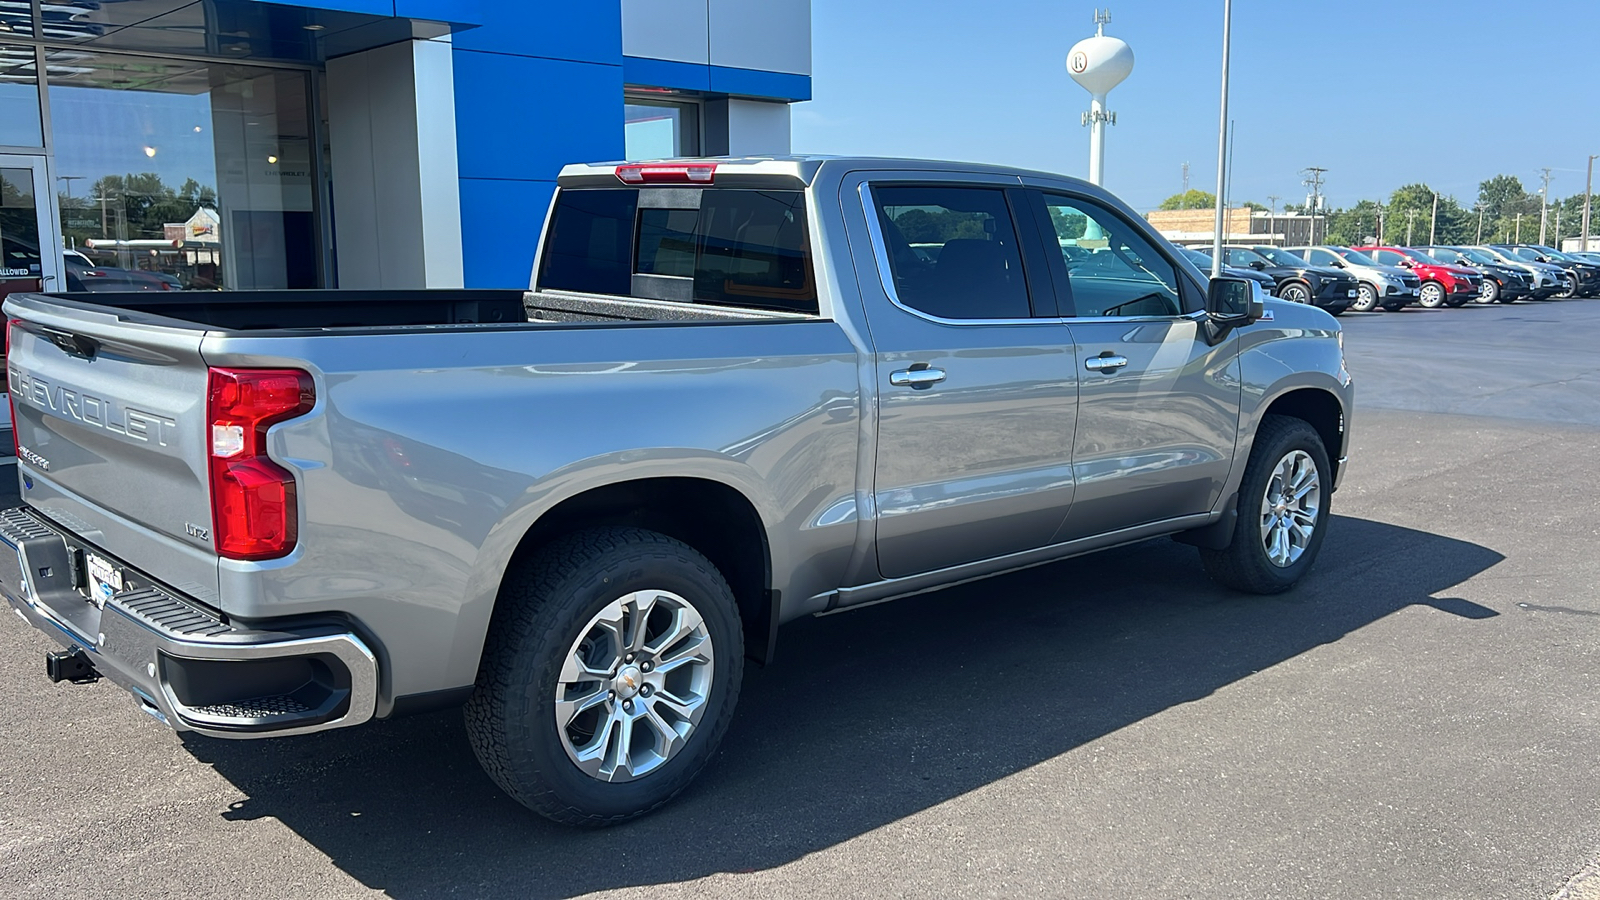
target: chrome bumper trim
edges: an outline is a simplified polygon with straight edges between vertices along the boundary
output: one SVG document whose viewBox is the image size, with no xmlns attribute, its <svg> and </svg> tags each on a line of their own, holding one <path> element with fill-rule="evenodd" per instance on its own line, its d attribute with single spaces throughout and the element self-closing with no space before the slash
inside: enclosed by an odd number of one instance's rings
<svg viewBox="0 0 1600 900">
<path fill-rule="evenodd" d="M 322 627 L 307 633 L 257 631 L 230 624 L 203 607 L 161 589 L 148 587 L 118 593 L 98 609 L 75 588 L 68 546 L 79 544 L 24 507 L 0 512 L 0 592 L 24 619 L 65 647 L 83 648 L 100 674 L 132 693 L 143 708 L 173 728 L 223 738 L 260 738 L 309 733 L 360 724 L 372 718 L 377 704 L 378 666 L 375 654 L 356 634 Z M 248 719 L 185 707 L 168 684 L 165 660 L 239 661 L 329 656 L 343 665 L 349 674 L 348 702 L 338 699 L 345 711 L 337 717 L 312 724 L 273 729 L 269 719 Z"/>
</svg>

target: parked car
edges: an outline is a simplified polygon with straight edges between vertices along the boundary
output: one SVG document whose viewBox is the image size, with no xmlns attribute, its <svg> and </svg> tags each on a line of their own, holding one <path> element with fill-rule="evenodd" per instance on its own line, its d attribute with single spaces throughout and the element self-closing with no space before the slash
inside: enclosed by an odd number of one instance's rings
<svg viewBox="0 0 1600 900">
<path fill-rule="evenodd" d="M 1534 300 L 1544 300 L 1565 295 L 1570 297 L 1571 279 L 1567 271 L 1555 265 L 1527 260 L 1492 245 L 1467 245 L 1464 249 L 1488 258 L 1498 264 L 1522 271 L 1529 276 Z"/>
<path fill-rule="evenodd" d="M 1204 570 L 1225 586 L 1256 593 L 1283 592 L 1305 577 L 1332 525 L 1328 509 L 1348 452 L 1353 395 L 1339 323 L 1320 309 L 1263 298 L 1250 281 L 1205 277 L 1131 209 L 1097 186 L 1061 176 L 966 164 L 800 157 L 570 166 L 562 170 L 535 263 L 533 291 L 271 292 L 14 296 L 6 303 L 24 505 L 0 514 L 0 589 L 25 619 L 63 644 L 45 670 L 61 682 L 106 676 L 169 727 L 235 739 L 335 729 L 418 710 L 465 705 L 468 737 L 490 776 L 516 800 L 565 824 L 612 825 L 659 807 L 685 788 L 715 752 L 733 714 L 746 656 L 769 659 L 779 624 L 1169 533 L 1199 547 Z M 896 703 L 903 685 L 856 685 Z"/>
<path fill-rule="evenodd" d="M 1265 295 L 1272 295 L 1276 286 L 1275 280 L 1263 272 L 1248 268 L 1240 268 L 1224 265 L 1221 271 L 1224 276 L 1249 280 L 1258 284 Z M 1212 257 L 1208 254 L 1189 248 L 1179 248 L 1180 252 L 1205 275 L 1209 276 L 1212 265 Z"/>
<path fill-rule="evenodd" d="M 1596 264 L 1600 264 L 1600 252 L 1592 251 L 1570 251 L 1565 254 L 1583 261 Z"/>
<path fill-rule="evenodd" d="M 1224 245 L 1224 265 L 1257 270 L 1272 277 L 1275 283 L 1274 296 L 1296 303 L 1315 305 L 1334 315 L 1340 315 L 1354 302 L 1358 294 L 1358 287 L 1355 279 L 1339 270 L 1313 266 L 1294 256 L 1279 251 L 1281 262 L 1263 256 L 1262 249 L 1277 251 L 1277 248 L 1253 248 L 1235 245 Z"/>
<path fill-rule="evenodd" d="M 1509 253 L 1526 260 L 1558 266 L 1568 273 L 1570 293 L 1558 296 L 1586 298 L 1600 295 L 1600 266 L 1582 261 L 1547 246 L 1532 244 L 1500 244 L 1496 245 Z"/>
<path fill-rule="evenodd" d="M 1430 245 L 1417 248 L 1431 257 L 1449 265 L 1472 269 L 1483 276 L 1478 302 L 1484 304 L 1497 302 L 1511 303 L 1519 299 L 1532 299 L 1533 293 L 1532 279 L 1527 273 L 1499 263 L 1481 252 L 1472 252 L 1466 248 L 1443 245 Z"/>
<path fill-rule="evenodd" d="M 1424 308 L 1459 307 L 1477 298 L 1481 290 L 1482 276 L 1474 270 L 1446 265 L 1422 252 L 1409 248 L 1389 246 L 1365 246 L 1352 248 L 1370 257 L 1380 264 L 1410 269 L 1420 277 L 1419 302 Z"/>
<path fill-rule="evenodd" d="M 1350 248 L 1330 245 L 1287 248 L 1294 254 L 1314 265 L 1345 270 L 1358 280 L 1358 296 L 1351 309 L 1361 313 L 1380 307 L 1390 311 L 1397 311 L 1418 301 L 1420 281 L 1417 275 L 1407 269 L 1379 265 L 1374 260 Z"/>
</svg>

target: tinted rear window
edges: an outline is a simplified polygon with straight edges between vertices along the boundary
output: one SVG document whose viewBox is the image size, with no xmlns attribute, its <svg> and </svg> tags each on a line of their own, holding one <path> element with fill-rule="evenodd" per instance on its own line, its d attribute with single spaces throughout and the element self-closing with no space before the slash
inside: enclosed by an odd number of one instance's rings
<svg viewBox="0 0 1600 900">
<path fill-rule="evenodd" d="M 712 188 L 699 191 L 676 191 L 666 203 L 641 202 L 639 189 L 565 190 L 557 206 L 547 238 L 538 285 L 544 289 L 668 298 L 699 303 L 817 313 L 803 192 Z"/>
</svg>

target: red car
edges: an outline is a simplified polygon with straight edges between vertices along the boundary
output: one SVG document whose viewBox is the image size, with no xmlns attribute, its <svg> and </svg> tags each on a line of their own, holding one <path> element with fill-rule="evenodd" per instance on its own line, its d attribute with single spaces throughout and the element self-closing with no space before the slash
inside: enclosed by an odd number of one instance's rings
<svg viewBox="0 0 1600 900">
<path fill-rule="evenodd" d="M 1367 246 L 1353 248 L 1372 257 L 1380 264 L 1411 269 L 1421 278 L 1419 297 L 1420 305 L 1427 308 L 1437 308 L 1441 306 L 1459 307 L 1478 297 L 1481 290 L 1482 274 L 1469 269 L 1445 264 L 1423 252 L 1410 248 L 1387 246 Z"/>
</svg>

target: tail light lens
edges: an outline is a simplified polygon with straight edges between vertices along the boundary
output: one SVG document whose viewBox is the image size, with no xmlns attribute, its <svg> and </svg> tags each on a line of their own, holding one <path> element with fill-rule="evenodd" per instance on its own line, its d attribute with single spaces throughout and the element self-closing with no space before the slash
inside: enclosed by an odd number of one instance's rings
<svg viewBox="0 0 1600 900">
<path fill-rule="evenodd" d="M 271 425 L 304 414 L 314 406 L 314 386 L 309 374 L 298 370 L 210 368 L 207 417 L 210 424 L 210 472 L 214 543 L 220 556 L 241 560 L 258 560 L 282 557 L 293 549 L 297 536 L 296 485 L 292 474 L 272 461 L 266 453 L 266 433 Z"/>
</svg>

